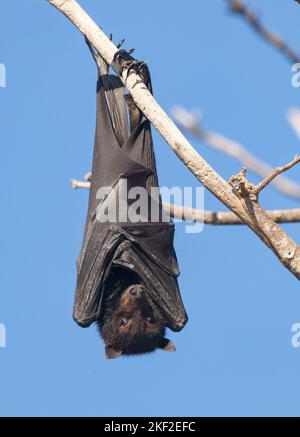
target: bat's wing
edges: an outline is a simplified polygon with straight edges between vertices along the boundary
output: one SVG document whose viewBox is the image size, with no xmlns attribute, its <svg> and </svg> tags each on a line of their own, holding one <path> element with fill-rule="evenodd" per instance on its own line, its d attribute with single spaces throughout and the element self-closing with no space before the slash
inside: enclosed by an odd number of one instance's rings
<svg viewBox="0 0 300 437">
<path fill-rule="evenodd" d="M 97 88 L 97 114 L 91 185 L 87 220 L 82 248 L 77 263 L 78 274 L 74 310 L 74 319 L 82 326 L 88 326 L 98 318 L 101 312 L 103 293 L 103 284 L 108 277 L 113 266 L 122 266 L 136 272 L 144 284 L 148 294 L 154 300 L 166 317 L 167 325 L 174 330 L 180 330 L 188 319 L 181 299 L 177 281 L 179 273 L 176 256 L 173 246 L 174 226 L 164 215 L 160 197 L 151 197 L 151 188 L 157 188 L 158 184 L 150 124 L 147 120 L 131 101 L 127 108 L 123 85 L 117 76 L 109 74 L 107 70 L 99 76 Z M 143 206 L 147 207 L 140 215 L 143 220 L 135 223 L 123 214 L 133 206 L 134 200 L 128 199 L 128 193 L 131 188 L 135 190 L 143 189 L 146 194 Z M 137 63 L 131 56 L 122 52 L 119 58 L 119 67 L 124 61 Z M 150 74 L 144 64 L 141 74 L 151 90 Z M 106 211 L 115 211 L 108 221 Z M 159 214 L 153 222 L 153 210 Z M 130 115 L 130 128 L 128 121 L 128 110 Z M 127 184 L 124 191 L 124 180 Z"/>
</svg>

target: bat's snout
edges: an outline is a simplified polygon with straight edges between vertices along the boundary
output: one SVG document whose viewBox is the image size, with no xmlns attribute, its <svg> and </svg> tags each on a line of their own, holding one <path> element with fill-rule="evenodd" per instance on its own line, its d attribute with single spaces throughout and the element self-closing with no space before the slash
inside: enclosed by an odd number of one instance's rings
<svg viewBox="0 0 300 437">
<path fill-rule="evenodd" d="M 186 314 L 183 316 L 179 317 L 173 325 L 171 329 L 174 331 L 178 331 L 182 330 L 186 323 L 187 323 L 188 319 L 188 318 Z"/>
<path fill-rule="evenodd" d="M 143 287 L 140 285 L 132 285 L 129 290 L 131 295 L 135 297 L 140 297 L 142 295 L 143 291 Z"/>
</svg>

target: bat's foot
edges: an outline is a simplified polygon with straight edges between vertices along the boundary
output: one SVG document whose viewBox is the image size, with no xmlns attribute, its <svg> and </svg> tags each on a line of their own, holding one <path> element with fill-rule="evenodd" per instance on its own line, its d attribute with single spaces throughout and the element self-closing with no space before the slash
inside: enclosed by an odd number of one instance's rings
<svg viewBox="0 0 300 437">
<path fill-rule="evenodd" d="M 123 38 L 117 45 L 116 43 L 116 47 L 119 49 L 121 48 L 125 41 L 125 38 Z M 113 34 L 111 33 L 110 32 L 109 37 L 110 41 L 113 41 Z"/>
<path fill-rule="evenodd" d="M 139 75 L 143 78 L 143 80 L 147 79 L 148 73 L 147 75 L 148 69 L 146 63 L 142 61 L 138 61 L 131 56 L 133 49 L 129 51 L 124 50 L 120 50 L 115 54 L 114 59 L 114 63 L 118 70 L 121 76 L 125 71 L 126 73 L 125 81 L 132 72 Z"/>
<path fill-rule="evenodd" d="M 96 64 L 98 68 L 99 74 L 104 74 L 107 70 L 109 66 L 108 65 L 104 59 L 102 57 L 95 47 L 91 44 L 89 40 L 85 37 L 85 41 L 89 49 L 90 53 L 91 53 Z"/>
<path fill-rule="evenodd" d="M 133 72 L 136 74 L 141 74 L 142 76 L 142 69 L 147 65 L 143 62 L 141 61 L 137 61 L 133 60 L 135 61 L 128 61 L 124 62 L 120 68 L 119 73 L 120 71 L 120 75 L 123 75 L 124 71 L 126 71 L 126 77 L 125 79 L 126 81 L 131 72 Z"/>
</svg>

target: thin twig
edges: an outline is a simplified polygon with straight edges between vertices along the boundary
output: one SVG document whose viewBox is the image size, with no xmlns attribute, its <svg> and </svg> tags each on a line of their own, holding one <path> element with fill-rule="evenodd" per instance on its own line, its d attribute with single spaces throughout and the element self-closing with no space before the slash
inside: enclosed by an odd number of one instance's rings
<svg viewBox="0 0 300 437">
<path fill-rule="evenodd" d="M 89 181 L 82 181 L 74 179 L 71 179 L 70 181 L 72 189 L 79 189 L 77 188 L 84 189 L 89 189 L 91 184 Z"/>
<path fill-rule="evenodd" d="M 291 162 L 286 164 L 283 166 L 275 168 L 271 173 L 269 173 L 271 174 L 258 184 L 256 185 L 257 193 L 258 193 L 263 189 L 276 177 L 280 174 L 288 170 L 298 163 L 300 162 L 300 156 L 294 158 Z"/>
<path fill-rule="evenodd" d="M 240 0 L 227 0 L 229 4 L 230 10 L 238 14 L 246 20 L 258 34 L 262 37 L 269 43 L 276 48 L 288 58 L 292 63 L 296 63 L 300 61 L 300 56 L 279 36 L 272 32 L 263 25 L 260 21 L 256 13 L 249 10 L 245 4 Z M 296 0 L 299 4 L 300 1 Z"/>
<path fill-rule="evenodd" d="M 201 124 L 201 118 L 198 111 L 189 111 L 179 105 L 172 108 L 172 114 L 176 122 L 189 133 L 214 149 L 227 155 L 235 159 L 248 169 L 263 178 L 269 177 L 270 174 L 273 170 L 271 166 L 262 161 L 252 154 L 241 144 L 236 141 L 227 138 L 218 133 L 206 130 Z M 272 181 L 276 188 L 286 195 L 300 199 L 300 186 L 288 178 L 281 176 Z M 295 124 L 296 115 L 297 115 L 298 125 L 300 130 L 300 112 L 298 109 L 298 114 L 293 114 L 293 120 Z"/>
<path fill-rule="evenodd" d="M 298 163 L 300 162 L 300 157 L 295 157 L 292 161 L 280 167 L 278 167 L 271 171 L 269 175 L 256 185 L 248 181 L 246 177 L 247 168 L 245 166 L 241 169 L 239 173 L 233 176 L 229 179 L 229 183 L 232 187 L 235 193 L 239 194 L 239 197 L 244 199 L 248 198 L 253 201 L 257 202 L 260 191 L 261 191 L 280 174 L 288 170 Z"/>
<path fill-rule="evenodd" d="M 185 206 L 176 205 L 163 201 L 162 203 L 165 211 L 168 215 L 176 219 L 203 223 L 213 225 L 239 225 L 244 224 L 234 213 L 221 211 L 217 212 L 209 211 L 205 211 Z M 267 213 L 276 223 L 291 223 L 300 222 L 300 209 L 292 209 L 288 210 L 275 210 L 267 211 Z M 90 189 L 90 182 L 86 180 L 82 181 L 74 179 L 71 179 L 71 185 L 73 189 Z M 87 173 L 88 177 L 90 178 L 91 173 Z"/>
</svg>

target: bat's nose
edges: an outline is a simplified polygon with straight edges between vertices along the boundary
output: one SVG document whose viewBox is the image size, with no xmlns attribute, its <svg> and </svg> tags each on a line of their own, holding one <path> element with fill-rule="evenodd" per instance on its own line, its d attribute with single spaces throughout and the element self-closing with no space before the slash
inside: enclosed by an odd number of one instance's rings
<svg viewBox="0 0 300 437">
<path fill-rule="evenodd" d="M 177 319 L 174 325 L 173 324 L 173 329 L 176 331 L 180 331 L 185 325 L 186 324 L 188 319 L 187 315 L 185 315 Z"/>
<path fill-rule="evenodd" d="M 131 287 L 130 290 L 131 295 L 136 296 L 140 296 L 142 292 L 142 286 L 138 285 L 135 285 Z"/>
</svg>

